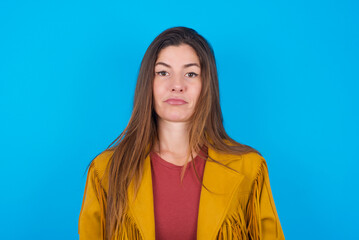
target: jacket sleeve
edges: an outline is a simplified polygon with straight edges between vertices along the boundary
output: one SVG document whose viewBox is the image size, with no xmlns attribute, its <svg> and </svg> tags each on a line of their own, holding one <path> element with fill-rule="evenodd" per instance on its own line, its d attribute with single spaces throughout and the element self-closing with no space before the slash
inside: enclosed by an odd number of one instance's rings
<svg viewBox="0 0 359 240">
<path fill-rule="evenodd" d="M 261 210 L 261 222 L 263 235 L 263 239 L 284 239 L 284 235 L 281 226 L 277 212 L 274 201 L 270 185 L 269 177 L 267 168 L 265 168 L 264 175 L 264 179 L 261 196 L 260 202 Z"/>
<path fill-rule="evenodd" d="M 93 161 L 89 168 L 86 183 L 81 210 L 79 218 L 78 228 L 78 232 L 81 240 L 95 240 L 103 239 L 103 229 L 104 209 L 101 207 L 104 200 L 103 197 L 101 186 Z"/>
<path fill-rule="evenodd" d="M 278 216 L 274 202 L 271 190 L 267 166 L 265 161 L 262 157 L 261 165 L 253 184 L 252 191 L 247 207 L 247 212 L 250 215 L 247 215 L 249 224 L 249 232 L 252 238 L 252 239 L 275 240 L 284 240 L 284 236 Z"/>
</svg>

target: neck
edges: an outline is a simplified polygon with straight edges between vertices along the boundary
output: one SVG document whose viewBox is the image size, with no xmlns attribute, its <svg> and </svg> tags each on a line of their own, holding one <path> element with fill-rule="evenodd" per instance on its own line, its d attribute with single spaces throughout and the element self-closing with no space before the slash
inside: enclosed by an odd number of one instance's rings
<svg viewBox="0 0 359 240">
<path fill-rule="evenodd" d="M 189 139 L 188 124 L 183 122 L 167 122 L 169 121 L 159 119 L 157 128 L 158 130 L 158 135 L 159 141 L 155 145 L 155 151 L 161 153 L 168 153 L 179 156 L 186 156 L 189 152 Z"/>
<path fill-rule="evenodd" d="M 186 162 L 191 161 L 190 149 L 189 142 L 189 137 L 188 124 L 181 122 L 170 122 L 163 120 L 159 120 L 157 123 L 158 135 L 159 141 L 154 144 L 153 151 L 157 153 L 160 157 L 168 162 L 172 163 L 176 165 L 183 166 Z M 193 159 L 197 156 L 197 152 L 192 152 Z"/>
</svg>

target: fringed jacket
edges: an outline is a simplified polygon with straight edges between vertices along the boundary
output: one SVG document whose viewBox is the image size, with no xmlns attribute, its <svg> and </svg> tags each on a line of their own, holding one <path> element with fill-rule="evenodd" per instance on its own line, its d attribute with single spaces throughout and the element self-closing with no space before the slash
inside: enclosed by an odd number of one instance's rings
<svg viewBox="0 0 359 240">
<path fill-rule="evenodd" d="M 208 156 L 236 170 L 236 172 L 211 160 L 207 160 L 204 171 L 203 183 L 211 192 L 202 187 L 199 206 L 197 232 L 197 240 L 210 240 L 214 239 L 227 240 L 241 239 L 245 240 L 274 239 L 283 240 L 284 236 L 277 213 L 271 191 L 266 162 L 263 157 L 255 153 L 248 153 L 240 156 L 220 153 L 208 148 Z M 113 152 L 106 151 L 95 158 L 89 168 L 81 211 L 79 219 L 79 230 L 80 240 L 103 240 L 105 232 L 106 201 L 108 182 L 105 169 Z M 128 190 L 128 211 L 125 217 L 125 225 L 115 234 L 117 239 L 134 239 L 155 240 L 155 226 L 150 158 L 149 155 L 145 160 L 143 176 L 136 198 L 134 195 L 132 182 Z"/>
</svg>

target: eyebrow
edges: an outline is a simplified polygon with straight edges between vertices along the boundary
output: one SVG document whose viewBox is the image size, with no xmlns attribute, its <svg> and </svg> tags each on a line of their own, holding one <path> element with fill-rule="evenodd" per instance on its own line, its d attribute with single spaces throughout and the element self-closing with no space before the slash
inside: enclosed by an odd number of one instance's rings
<svg viewBox="0 0 359 240">
<path fill-rule="evenodd" d="M 189 64 L 185 64 L 184 67 L 187 68 L 192 66 L 196 66 L 200 68 L 199 64 L 195 63 L 187 63 Z M 171 66 L 163 62 L 157 62 L 155 65 L 155 66 L 160 65 L 162 65 L 166 67 L 171 68 Z"/>
</svg>

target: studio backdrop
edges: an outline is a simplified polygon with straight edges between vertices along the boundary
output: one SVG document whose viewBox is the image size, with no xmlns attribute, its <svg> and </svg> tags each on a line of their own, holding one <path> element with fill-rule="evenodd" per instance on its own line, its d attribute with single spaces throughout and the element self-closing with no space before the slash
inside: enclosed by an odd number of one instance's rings
<svg viewBox="0 0 359 240">
<path fill-rule="evenodd" d="M 164 1 L 91 1 L 75 0 L 49 1 L 1 0 L 0 5 L 0 132 L 1 165 L 0 184 L 0 239 L 78 239 L 77 227 L 86 178 L 86 168 L 92 159 L 103 150 L 122 132 L 130 119 L 136 81 L 141 59 L 150 43 L 158 34 L 169 27 L 182 26 L 193 28 L 206 38 L 212 46 L 217 60 L 222 108 L 225 127 L 230 136 L 237 141 L 252 146 L 262 153 L 268 164 L 272 190 L 278 213 L 286 239 L 354 239 L 357 231 L 358 200 L 358 171 L 359 128 L 358 99 L 359 83 L 359 2 L 350 0 L 324 1 L 317 0 L 287 1 Z"/>
</svg>

